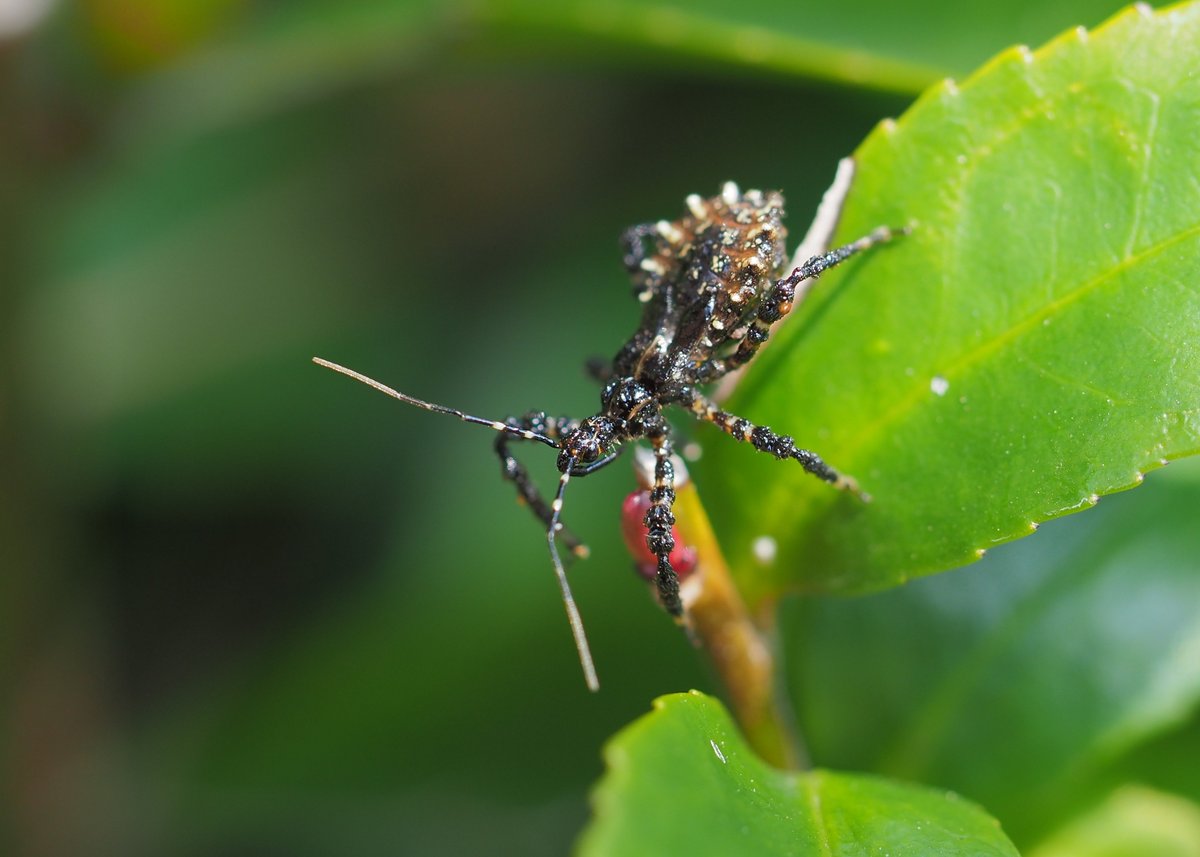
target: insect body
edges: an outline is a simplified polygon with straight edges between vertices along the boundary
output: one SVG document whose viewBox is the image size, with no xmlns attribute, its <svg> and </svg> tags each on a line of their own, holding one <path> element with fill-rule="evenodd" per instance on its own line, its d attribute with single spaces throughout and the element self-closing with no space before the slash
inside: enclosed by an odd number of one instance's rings
<svg viewBox="0 0 1200 857">
<path fill-rule="evenodd" d="M 537 411 L 499 421 L 477 417 L 400 393 L 351 370 L 314 357 L 315 362 L 366 383 L 406 403 L 497 430 L 495 446 L 504 474 L 546 529 L 548 545 L 588 685 L 594 691 L 599 685 L 579 614 L 572 597 L 558 549 L 559 541 L 579 556 L 587 550 L 560 522 L 565 490 L 571 477 L 585 476 L 613 462 L 629 441 L 646 440 L 654 450 L 654 481 L 645 518 L 647 547 L 655 559 L 654 578 L 663 609 L 679 619 L 683 616 L 678 577 L 672 565 L 674 481 L 671 428 L 662 411 L 671 405 L 778 459 L 793 459 L 809 472 L 839 488 L 859 493 L 856 481 L 827 465 L 816 453 L 797 447 L 793 439 L 720 409 L 699 390 L 748 362 L 768 338 L 772 327 L 803 298 L 808 281 L 860 251 L 891 239 L 896 232 L 883 227 L 852 243 L 815 256 L 787 273 L 782 197 L 778 192 L 742 191 L 729 182 L 715 198 L 688 197 L 682 219 L 633 226 L 622 235 L 623 262 L 632 279 L 635 298 L 644 305 L 641 324 L 608 364 L 590 365 L 589 372 L 604 384 L 599 413 L 584 419 L 556 418 Z M 548 504 L 510 449 L 515 441 L 534 441 L 557 449 L 558 486 Z"/>
</svg>

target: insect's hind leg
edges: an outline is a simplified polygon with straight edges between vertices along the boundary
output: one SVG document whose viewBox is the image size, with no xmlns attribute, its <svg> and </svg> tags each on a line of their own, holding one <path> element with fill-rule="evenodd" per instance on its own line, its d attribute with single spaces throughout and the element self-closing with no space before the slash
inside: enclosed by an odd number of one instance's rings
<svg viewBox="0 0 1200 857">
<path fill-rule="evenodd" d="M 552 510 L 530 478 L 524 466 L 510 451 L 509 444 L 514 441 L 524 439 L 515 434 L 503 433 L 496 437 L 494 447 L 501 462 L 502 477 L 515 485 L 519 497 L 545 527 L 550 527 L 553 515 Z M 578 421 L 557 419 L 540 412 L 531 412 L 519 418 L 507 418 L 506 424 L 515 428 L 536 433 L 556 440 L 576 427 Z M 576 556 L 582 558 L 587 556 L 588 548 L 564 526 L 559 525 L 558 536 L 566 547 Z"/>
<path fill-rule="evenodd" d="M 690 403 L 690 411 L 697 418 L 713 424 L 737 440 L 751 444 L 758 451 L 770 454 L 779 459 L 794 459 L 808 472 L 840 489 L 855 493 L 866 502 L 871 498 L 862 491 L 853 477 L 840 473 L 828 464 L 817 454 L 809 450 L 798 448 L 791 436 L 779 435 L 767 427 L 754 425 L 750 421 L 719 409 L 714 403 L 698 393 L 693 393 Z"/>
<path fill-rule="evenodd" d="M 660 437 L 651 439 L 654 445 L 655 463 L 654 487 L 651 492 L 651 506 L 643 520 L 647 530 L 646 544 L 657 560 L 656 583 L 661 603 L 665 610 L 674 617 L 682 617 L 683 612 L 678 575 L 668 559 L 675 546 L 672 530 L 675 520 L 672 511 L 675 498 L 674 485 L 674 468 L 671 461 L 672 449 L 669 437 L 665 434 Z"/>
</svg>

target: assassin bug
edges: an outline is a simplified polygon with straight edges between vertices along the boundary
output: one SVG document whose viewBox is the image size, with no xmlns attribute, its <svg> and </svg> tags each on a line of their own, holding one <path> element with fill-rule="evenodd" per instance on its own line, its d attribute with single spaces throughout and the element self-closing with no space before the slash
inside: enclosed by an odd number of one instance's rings
<svg viewBox="0 0 1200 857">
<path fill-rule="evenodd" d="M 712 199 L 690 194 L 681 219 L 632 226 L 621 237 L 624 265 L 633 282 L 633 295 L 645 307 L 638 327 L 610 362 L 589 364 L 589 373 L 604 385 L 599 413 L 582 419 L 555 417 L 536 411 L 502 420 L 486 419 L 406 395 L 361 374 L 317 357 L 314 362 L 367 384 L 402 402 L 492 429 L 503 475 L 546 529 L 546 540 L 587 683 L 593 691 L 599 686 L 588 643 L 558 549 L 559 540 L 577 556 L 586 556 L 586 548 L 560 521 L 565 490 L 571 477 L 586 476 L 615 461 L 627 442 L 646 439 L 654 451 L 653 483 L 644 517 L 646 545 L 656 561 L 653 575 L 662 607 L 679 621 L 685 619 L 677 574 L 672 565 L 674 482 L 672 432 L 662 410 L 671 404 L 776 458 L 796 460 L 810 474 L 866 499 L 854 479 L 835 470 L 812 451 L 798 448 L 792 438 L 722 410 L 699 390 L 747 364 L 769 338 L 770 330 L 805 296 L 810 280 L 850 257 L 906 231 L 882 227 L 850 244 L 811 256 L 788 273 L 781 193 L 739 189 L 731 181 Z M 532 441 L 556 449 L 559 480 L 553 498 L 547 503 L 509 447 L 516 441 Z"/>
</svg>

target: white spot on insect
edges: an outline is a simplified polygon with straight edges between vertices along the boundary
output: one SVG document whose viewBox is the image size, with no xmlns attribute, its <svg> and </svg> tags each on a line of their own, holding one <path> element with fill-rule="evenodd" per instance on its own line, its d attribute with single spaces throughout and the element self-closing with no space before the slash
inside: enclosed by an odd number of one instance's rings
<svg viewBox="0 0 1200 857">
<path fill-rule="evenodd" d="M 702 456 L 702 446 L 694 441 L 690 441 L 682 447 L 681 452 L 682 456 L 687 460 L 693 462 L 699 460 Z"/>
<path fill-rule="evenodd" d="M 933 393 L 938 396 L 944 396 L 950 387 L 948 380 L 942 376 L 938 375 L 932 378 L 930 382 L 930 388 Z"/>
<path fill-rule="evenodd" d="M 673 244 L 681 242 L 683 238 L 682 232 L 673 224 L 665 220 L 660 220 L 656 225 L 656 229 L 660 235 Z"/>
<path fill-rule="evenodd" d="M 524 438 L 530 440 L 534 439 L 537 436 L 531 431 L 527 430 L 522 433 Z"/>
<path fill-rule="evenodd" d="M 724 323 L 719 319 L 715 318 L 711 320 L 711 325 L 714 330 L 723 331 L 725 327 Z"/>
<path fill-rule="evenodd" d="M 656 258 L 648 258 L 643 260 L 640 264 L 641 269 L 648 272 L 660 274 L 660 275 L 665 273 L 665 268 L 660 260 Z"/>
<path fill-rule="evenodd" d="M 701 198 L 698 194 L 692 194 L 686 196 L 686 203 L 692 215 L 698 219 L 704 219 L 707 214 Z"/>
<path fill-rule="evenodd" d="M 755 270 L 760 270 L 764 268 L 764 264 L 760 257 L 753 255 L 746 259 L 745 264 L 747 267 Z"/>
<path fill-rule="evenodd" d="M 731 294 L 730 297 L 731 301 L 735 303 L 741 303 L 746 299 L 740 290 Z"/>
<path fill-rule="evenodd" d="M 505 431 L 507 427 L 505 424 L 499 421 L 492 421 L 491 426 L 494 430 L 501 431 Z"/>
<path fill-rule="evenodd" d="M 652 290 L 643 290 L 638 293 L 637 296 L 638 301 L 642 303 L 646 303 L 650 301 L 653 295 Z"/>
<path fill-rule="evenodd" d="M 724 764 L 728 764 L 726 758 L 723 754 L 717 743 L 713 740 L 710 739 L 710 745 L 718 759 Z"/>
<path fill-rule="evenodd" d="M 763 535 L 755 539 L 752 545 L 752 551 L 756 560 L 760 565 L 767 566 L 772 564 L 775 560 L 778 548 L 776 540 L 772 537 L 767 535 Z"/>
<path fill-rule="evenodd" d="M 562 508 L 563 504 L 561 496 L 560 498 L 555 498 L 551 505 L 552 511 L 555 512 L 560 512 Z"/>
<path fill-rule="evenodd" d="M 726 181 L 722 188 L 722 198 L 726 204 L 732 205 L 737 202 L 741 195 L 738 185 L 731 181 Z"/>
</svg>

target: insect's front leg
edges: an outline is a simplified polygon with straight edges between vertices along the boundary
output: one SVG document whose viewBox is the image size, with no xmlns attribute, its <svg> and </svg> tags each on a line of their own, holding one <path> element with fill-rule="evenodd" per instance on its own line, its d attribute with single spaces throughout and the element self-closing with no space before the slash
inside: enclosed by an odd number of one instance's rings
<svg viewBox="0 0 1200 857">
<path fill-rule="evenodd" d="M 549 527 L 553 516 L 552 510 L 530 478 L 526 469 L 510 451 L 509 444 L 516 440 L 525 439 L 516 434 L 502 433 L 497 436 L 494 447 L 501 461 L 503 478 L 514 483 L 519 497 L 545 527 Z M 531 412 L 519 418 L 507 418 L 506 425 L 557 440 L 577 427 L 578 421 L 550 417 L 540 412 Z M 589 550 L 580 540 L 564 526 L 560 526 L 558 536 L 574 555 L 585 558 Z"/>
<path fill-rule="evenodd" d="M 674 468 L 671 461 L 672 447 L 669 436 L 665 434 L 651 439 L 654 446 L 655 462 L 654 487 L 651 492 L 651 506 L 643 520 L 647 530 L 646 542 L 649 549 L 655 556 L 657 561 L 656 583 L 662 607 L 672 616 L 679 617 L 683 616 L 683 606 L 679 593 L 680 587 L 678 577 L 668 558 L 675 546 L 672 530 L 675 520 L 672 509 L 675 498 L 674 485 Z"/>
<path fill-rule="evenodd" d="M 802 302 L 814 279 L 820 274 L 859 253 L 876 245 L 888 242 L 898 235 L 907 233 L 908 229 L 896 230 L 881 226 L 869 234 L 851 243 L 812 257 L 796 268 L 787 276 L 777 281 L 763 300 L 734 353 L 724 358 L 710 360 L 697 370 L 697 383 L 704 384 L 715 380 L 749 362 L 769 338 L 771 327 Z"/>
</svg>

